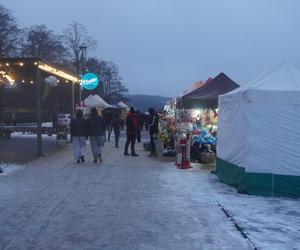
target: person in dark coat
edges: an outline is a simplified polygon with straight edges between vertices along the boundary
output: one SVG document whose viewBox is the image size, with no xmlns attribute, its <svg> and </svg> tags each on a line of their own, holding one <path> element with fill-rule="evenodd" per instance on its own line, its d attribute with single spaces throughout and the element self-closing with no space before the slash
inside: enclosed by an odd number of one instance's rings
<svg viewBox="0 0 300 250">
<path fill-rule="evenodd" d="M 97 109 L 93 107 L 91 110 L 91 114 L 89 118 L 87 120 L 87 129 L 88 135 L 90 138 L 91 149 L 93 154 L 94 162 L 93 160 L 94 163 L 101 162 L 102 162 L 102 152 L 104 144 L 104 141 L 105 131 L 107 127 L 105 119 L 101 116 L 98 113 Z"/>
<path fill-rule="evenodd" d="M 70 132 L 73 139 L 73 146 L 74 156 L 77 163 L 83 162 L 85 161 L 84 156 L 86 144 L 86 139 L 87 131 L 86 122 L 83 118 L 83 114 L 82 110 L 78 110 L 77 109 L 75 118 L 72 119 L 70 123 Z"/>
<path fill-rule="evenodd" d="M 105 109 L 102 111 L 102 115 L 106 122 L 107 127 L 107 131 L 105 131 L 105 134 L 104 141 L 106 141 L 106 132 L 107 134 L 107 140 L 109 143 L 112 131 L 112 127 L 111 124 L 113 116 L 111 111 L 107 109 Z"/>
<path fill-rule="evenodd" d="M 157 154 L 156 155 L 155 141 L 157 137 L 158 129 L 158 117 L 153 108 L 149 108 L 149 123 L 148 121 L 149 127 L 150 143 L 150 147 L 151 153 L 150 151 L 150 156 L 156 156 Z"/>
<path fill-rule="evenodd" d="M 114 116 L 113 120 L 112 121 L 112 128 L 114 132 L 115 138 L 115 147 L 119 148 L 118 147 L 119 141 L 121 130 L 122 124 L 122 120 L 120 118 L 119 114 L 116 113 Z"/>
<path fill-rule="evenodd" d="M 135 144 L 138 128 L 138 123 L 136 115 L 136 113 L 133 107 L 130 107 L 130 110 L 127 116 L 126 120 L 126 124 L 127 130 L 126 129 L 127 139 L 125 144 L 124 155 L 128 156 L 128 149 L 130 143 L 131 145 L 131 156 L 138 156 L 135 151 Z"/>
<path fill-rule="evenodd" d="M 137 142 L 141 142 L 141 131 L 143 127 L 143 119 L 141 114 L 139 110 L 136 111 L 136 116 L 138 121 L 138 125 L 137 138 Z"/>
</svg>

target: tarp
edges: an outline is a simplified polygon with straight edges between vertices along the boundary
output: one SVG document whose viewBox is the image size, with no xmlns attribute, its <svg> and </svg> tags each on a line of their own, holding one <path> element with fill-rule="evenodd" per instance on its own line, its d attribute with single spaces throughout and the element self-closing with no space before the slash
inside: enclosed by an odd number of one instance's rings
<svg viewBox="0 0 300 250">
<path fill-rule="evenodd" d="M 219 97 L 218 137 L 217 150 L 217 173 L 221 180 L 229 184 L 237 186 L 239 191 L 248 193 L 266 195 L 277 195 L 300 196 L 300 135 L 299 131 L 300 117 L 300 72 L 288 64 L 282 64 L 266 71 L 247 84 L 231 92 Z"/>
<path fill-rule="evenodd" d="M 224 73 L 220 73 L 214 78 L 208 80 L 202 85 L 198 88 L 185 95 L 183 95 L 181 99 L 177 102 L 177 108 L 218 108 L 218 96 L 233 90 L 240 86 L 236 83 L 226 75 Z"/>
<path fill-rule="evenodd" d="M 108 108 L 112 106 L 110 105 L 103 100 L 99 95 L 90 95 L 85 99 L 84 100 L 84 104 L 88 107 L 93 107 L 104 108 Z"/>
</svg>

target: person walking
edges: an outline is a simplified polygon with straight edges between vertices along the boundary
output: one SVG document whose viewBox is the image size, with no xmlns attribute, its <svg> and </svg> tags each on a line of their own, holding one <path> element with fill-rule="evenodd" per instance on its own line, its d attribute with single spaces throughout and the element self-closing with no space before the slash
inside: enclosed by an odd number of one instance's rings
<svg viewBox="0 0 300 250">
<path fill-rule="evenodd" d="M 138 123 L 137 138 L 137 142 L 141 142 L 141 131 L 143 127 L 143 119 L 141 114 L 139 110 L 137 110 L 136 113 L 136 115 Z"/>
<path fill-rule="evenodd" d="M 128 150 L 129 144 L 131 144 L 131 156 L 138 156 L 135 151 L 135 142 L 137 134 L 138 127 L 138 123 L 134 108 L 130 106 L 130 110 L 127 116 L 126 121 L 126 129 L 127 139 L 125 144 L 124 155 L 127 156 L 129 155 Z"/>
<path fill-rule="evenodd" d="M 104 141 L 106 141 L 106 133 L 107 135 L 107 140 L 109 143 L 111 135 L 112 131 L 112 127 L 111 125 L 112 119 L 113 115 L 112 117 L 112 112 L 110 110 L 106 109 L 105 108 L 102 112 L 102 117 L 105 119 L 107 127 L 107 131 L 105 131 L 105 134 Z"/>
<path fill-rule="evenodd" d="M 121 130 L 122 124 L 122 120 L 120 118 L 119 114 L 116 113 L 114 116 L 114 117 L 112 121 L 112 128 L 114 132 L 115 138 L 115 147 L 118 148 L 119 141 Z"/>
<path fill-rule="evenodd" d="M 149 108 L 149 126 L 150 144 L 150 149 L 151 151 L 149 156 L 156 156 L 155 141 L 157 137 L 158 129 L 158 118 L 153 108 Z"/>
<path fill-rule="evenodd" d="M 86 134 L 87 136 L 86 122 L 83 118 L 83 114 L 82 110 L 78 109 L 76 112 L 75 118 L 72 119 L 70 123 L 70 132 L 73 139 L 73 150 L 75 159 L 77 163 L 83 162 L 85 161 L 84 157 L 86 144 Z"/>
<path fill-rule="evenodd" d="M 90 139 L 91 148 L 94 160 L 93 161 L 94 163 L 101 162 L 103 161 L 102 156 L 102 152 L 104 144 L 104 139 L 105 131 L 107 127 L 105 119 L 97 113 L 99 112 L 97 110 L 94 106 L 91 110 L 91 114 L 89 118 L 87 120 L 87 127 L 88 135 Z"/>
</svg>

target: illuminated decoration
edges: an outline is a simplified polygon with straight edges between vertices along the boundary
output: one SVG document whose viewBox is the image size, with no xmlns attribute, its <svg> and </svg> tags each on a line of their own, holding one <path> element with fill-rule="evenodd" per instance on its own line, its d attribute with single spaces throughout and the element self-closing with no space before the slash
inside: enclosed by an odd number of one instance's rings
<svg viewBox="0 0 300 250">
<path fill-rule="evenodd" d="M 21 63 L 18 64 L 21 66 L 23 66 L 25 64 L 21 62 Z"/>
<path fill-rule="evenodd" d="M 79 79 L 71 75 L 59 70 L 44 63 L 39 63 L 38 66 L 38 68 L 42 70 L 57 76 L 71 81 L 77 83 L 79 83 Z"/>
<path fill-rule="evenodd" d="M 11 77 L 4 71 L 0 71 L 0 76 L 1 74 L 3 78 L 4 76 L 5 80 L 6 78 L 7 80 L 11 85 L 15 83 L 15 80 Z"/>
<path fill-rule="evenodd" d="M 88 90 L 92 90 L 96 88 L 97 87 L 99 82 L 98 78 L 95 74 L 91 73 L 85 73 L 87 74 L 83 75 L 81 82 L 82 87 Z"/>
<path fill-rule="evenodd" d="M 9 63 L 6 63 L 6 66 L 9 66 Z"/>
<path fill-rule="evenodd" d="M 33 80 L 31 80 L 30 83 L 33 84 Z"/>
</svg>

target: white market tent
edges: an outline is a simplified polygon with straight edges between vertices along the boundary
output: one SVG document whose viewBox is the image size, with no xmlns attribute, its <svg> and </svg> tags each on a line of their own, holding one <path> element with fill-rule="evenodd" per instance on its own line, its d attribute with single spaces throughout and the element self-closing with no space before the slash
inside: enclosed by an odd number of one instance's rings
<svg viewBox="0 0 300 250">
<path fill-rule="evenodd" d="M 84 99 L 84 104 L 88 107 L 106 108 L 108 108 L 112 106 L 110 105 L 103 100 L 99 95 L 89 95 L 88 97 Z"/>
<path fill-rule="evenodd" d="M 300 196 L 300 71 L 285 63 L 268 70 L 252 81 L 247 84 L 219 97 L 219 110 L 217 156 L 217 173 L 220 180 L 226 183 L 237 187 L 239 191 L 251 194 L 279 196 Z"/>
<path fill-rule="evenodd" d="M 127 105 L 122 101 L 121 100 L 118 104 L 120 107 L 125 108 L 129 108 L 128 105 Z"/>
</svg>

